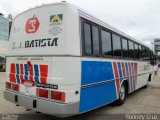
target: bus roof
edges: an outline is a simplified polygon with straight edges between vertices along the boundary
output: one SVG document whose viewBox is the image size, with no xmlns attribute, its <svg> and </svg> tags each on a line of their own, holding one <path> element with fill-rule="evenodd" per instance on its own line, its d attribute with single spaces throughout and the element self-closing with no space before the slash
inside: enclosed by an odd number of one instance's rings
<svg viewBox="0 0 160 120">
<path fill-rule="evenodd" d="M 64 5 L 68 5 L 68 7 L 73 8 L 75 8 L 77 11 L 80 17 L 84 18 L 93 22 L 103 27 L 107 28 L 107 29 L 112 31 L 124 37 L 134 41 L 140 44 L 149 48 L 150 50 L 151 48 L 149 46 L 139 40 L 138 40 L 131 36 L 119 30 L 114 27 L 113 27 L 110 25 L 104 22 L 98 18 L 92 15 L 87 11 L 77 6 L 67 2 L 63 1 L 62 2 L 58 2 L 47 4 L 43 4 L 40 6 L 35 6 L 34 8 L 30 8 L 27 10 L 17 15 L 14 19 L 20 15 L 28 11 L 38 8 L 46 6 L 59 4 Z"/>
</svg>

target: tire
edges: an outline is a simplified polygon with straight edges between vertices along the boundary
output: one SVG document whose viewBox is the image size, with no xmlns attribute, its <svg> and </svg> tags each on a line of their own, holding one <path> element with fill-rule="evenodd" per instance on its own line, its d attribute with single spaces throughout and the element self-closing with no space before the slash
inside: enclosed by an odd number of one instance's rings
<svg viewBox="0 0 160 120">
<path fill-rule="evenodd" d="M 145 89 L 149 86 L 149 80 L 148 80 L 146 85 L 142 87 Z"/>
<path fill-rule="evenodd" d="M 119 99 L 115 102 L 117 106 L 120 106 L 124 104 L 126 98 L 127 92 L 127 88 L 125 83 L 124 82 L 121 86 L 119 97 Z"/>
</svg>

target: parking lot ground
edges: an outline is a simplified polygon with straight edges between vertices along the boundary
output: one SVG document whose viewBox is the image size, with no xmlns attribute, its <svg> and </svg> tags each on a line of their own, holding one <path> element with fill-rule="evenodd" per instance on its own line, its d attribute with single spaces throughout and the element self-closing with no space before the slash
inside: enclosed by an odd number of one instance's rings
<svg viewBox="0 0 160 120">
<path fill-rule="evenodd" d="M 160 114 L 160 73 L 156 76 L 152 82 L 150 82 L 148 88 L 144 89 L 143 88 L 138 90 L 135 92 L 127 96 L 127 98 L 124 105 L 120 106 L 107 105 L 103 107 L 97 109 L 83 114 L 82 115 L 78 115 L 67 119 L 72 119 L 77 120 L 77 119 L 93 120 L 97 120 L 104 119 L 109 118 L 107 119 L 113 118 L 113 119 L 117 118 L 120 119 L 124 119 L 125 116 L 129 114 Z M 5 77 L 5 73 L 0 73 L 0 114 L 18 114 L 20 117 L 21 118 L 25 120 L 29 120 L 33 115 L 34 119 L 43 120 L 48 120 L 52 119 L 56 120 L 61 118 L 58 118 L 40 113 L 38 114 L 34 111 L 31 110 L 27 112 L 25 108 L 21 106 L 17 107 L 16 105 L 4 100 L 3 96 L 4 80 L 6 79 Z M 26 116 L 28 117 L 23 117 Z"/>
</svg>

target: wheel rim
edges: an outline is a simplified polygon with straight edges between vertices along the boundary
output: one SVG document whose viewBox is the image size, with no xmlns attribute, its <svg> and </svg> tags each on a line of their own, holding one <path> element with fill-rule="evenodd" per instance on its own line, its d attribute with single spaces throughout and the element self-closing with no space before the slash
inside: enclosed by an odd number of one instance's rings
<svg viewBox="0 0 160 120">
<path fill-rule="evenodd" d="M 120 91 L 120 99 L 123 100 L 124 100 L 125 96 L 125 89 L 124 85 L 122 85 Z"/>
</svg>

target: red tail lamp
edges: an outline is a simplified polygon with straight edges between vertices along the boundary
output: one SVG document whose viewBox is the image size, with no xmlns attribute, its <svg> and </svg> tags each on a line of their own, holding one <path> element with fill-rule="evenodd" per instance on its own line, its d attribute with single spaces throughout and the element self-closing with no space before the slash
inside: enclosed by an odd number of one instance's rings
<svg viewBox="0 0 160 120">
<path fill-rule="evenodd" d="M 12 84 L 12 90 L 19 92 L 19 85 L 17 84 Z"/>
<path fill-rule="evenodd" d="M 65 102 L 65 93 L 63 92 L 51 91 L 51 99 L 57 100 L 63 102 Z"/>
<path fill-rule="evenodd" d="M 48 98 L 48 90 L 40 89 L 39 90 L 39 97 Z"/>
<path fill-rule="evenodd" d="M 6 82 L 5 86 L 7 89 L 11 89 L 11 83 L 7 82 Z"/>
</svg>

